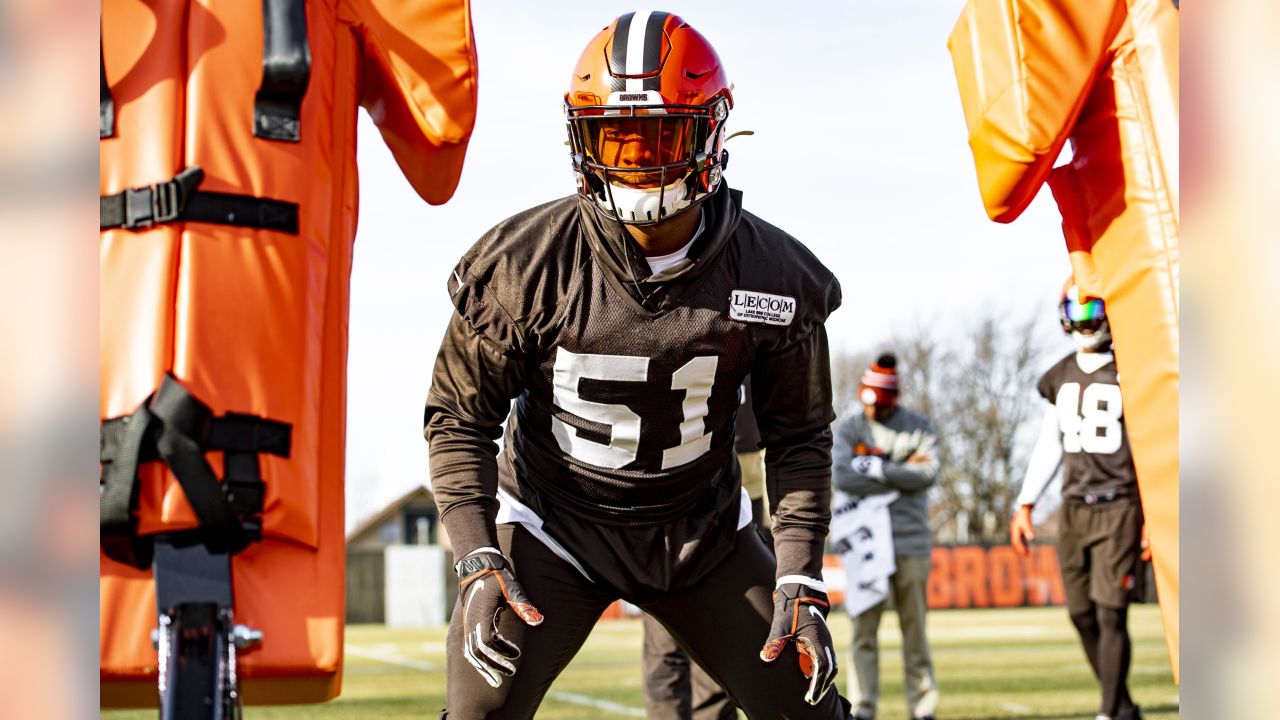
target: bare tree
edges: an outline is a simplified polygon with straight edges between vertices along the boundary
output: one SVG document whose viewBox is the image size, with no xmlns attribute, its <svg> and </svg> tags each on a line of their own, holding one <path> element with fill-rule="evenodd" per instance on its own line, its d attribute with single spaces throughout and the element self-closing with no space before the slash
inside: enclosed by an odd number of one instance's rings
<svg viewBox="0 0 1280 720">
<path fill-rule="evenodd" d="M 1032 391 L 1041 370 L 1041 350 L 1046 344 L 1037 337 L 1035 317 L 1019 323 L 986 319 L 974 323 L 955 339 L 944 339 L 931 328 L 921 328 L 886 344 L 880 350 L 896 353 L 902 389 L 901 404 L 930 418 L 938 431 L 938 450 L 941 468 L 931 509 L 935 536 L 941 540 L 964 542 L 994 542 L 1003 538 L 1024 470 L 1039 411 Z M 856 390 L 862 372 L 879 351 L 836 356 L 833 367 L 837 411 L 856 410 Z"/>
<path fill-rule="evenodd" d="M 847 411 L 858 407 L 857 392 L 860 379 L 863 373 L 877 354 L 871 351 L 861 351 L 853 353 L 837 353 L 832 359 L 833 406 L 837 416 L 843 416 Z"/>
</svg>

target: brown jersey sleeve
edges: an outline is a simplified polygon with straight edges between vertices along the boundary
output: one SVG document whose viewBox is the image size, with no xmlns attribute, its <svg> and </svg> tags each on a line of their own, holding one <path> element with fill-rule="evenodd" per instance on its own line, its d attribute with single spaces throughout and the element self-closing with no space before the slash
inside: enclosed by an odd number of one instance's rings
<svg viewBox="0 0 1280 720">
<path fill-rule="evenodd" d="M 528 357 L 537 353 L 529 344 L 528 318 L 538 314 L 530 312 L 530 302 L 554 306 L 554 297 L 530 296 L 527 287 L 548 285 L 531 281 L 548 277 L 558 265 L 540 254 L 556 246 L 534 232 L 548 225 L 546 214 L 553 214 L 562 202 L 536 208 L 504 221 L 484 235 L 462 258 L 448 278 L 447 290 L 456 309 L 439 350 L 425 409 L 424 434 L 428 442 L 433 493 L 455 553 L 459 556 L 483 546 L 497 547 L 494 524 L 497 508 L 497 441 L 513 399 L 525 389 Z"/>
<path fill-rule="evenodd" d="M 428 443 L 433 493 L 455 554 L 460 557 L 479 547 L 497 547 L 495 525 L 497 480 L 496 441 L 501 434 L 501 424 L 509 411 L 511 399 L 519 394 L 524 386 L 525 365 L 522 358 L 479 333 L 473 324 L 455 312 L 439 350 L 425 410 L 424 434 Z"/>
<path fill-rule="evenodd" d="M 775 518 L 773 528 L 774 542 L 778 560 L 777 577 L 796 574 L 821 578 L 822 555 L 830 520 L 832 423 L 834 419 L 827 335 L 822 323 L 828 310 L 839 305 L 839 285 L 833 277 L 823 291 L 826 297 L 814 298 L 824 311 L 810 327 L 808 333 L 777 346 L 760 348 L 752 370 L 753 402 L 766 459 L 766 483 Z"/>
</svg>

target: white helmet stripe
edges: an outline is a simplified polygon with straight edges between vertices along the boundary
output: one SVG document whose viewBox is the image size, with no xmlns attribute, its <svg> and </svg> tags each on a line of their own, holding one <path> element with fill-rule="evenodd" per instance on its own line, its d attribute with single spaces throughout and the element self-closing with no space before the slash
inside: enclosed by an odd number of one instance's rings
<svg viewBox="0 0 1280 720">
<path fill-rule="evenodd" d="M 636 11 L 631 19 L 625 58 L 625 74 L 629 76 L 645 73 L 645 43 L 649 22 L 650 10 Z M 644 82 L 642 78 L 633 78 L 629 77 L 626 81 L 626 92 L 642 92 L 644 88 Z"/>
</svg>

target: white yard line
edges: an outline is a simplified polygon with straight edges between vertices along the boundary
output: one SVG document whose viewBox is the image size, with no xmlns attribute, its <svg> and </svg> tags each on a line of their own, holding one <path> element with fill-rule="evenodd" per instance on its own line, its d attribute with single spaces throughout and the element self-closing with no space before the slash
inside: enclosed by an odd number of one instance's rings
<svg viewBox="0 0 1280 720">
<path fill-rule="evenodd" d="M 435 672 L 444 671 L 443 667 L 437 664 L 384 651 L 382 647 L 368 648 L 348 644 L 345 649 L 348 654 L 367 659 L 426 672 Z M 590 707 L 616 715 L 632 717 L 646 717 L 643 709 L 579 694 L 552 690 L 547 693 L 547 697 L 571 704 Z"/>
<path fill-rule="evenodd" d="M 645 710 L 605 700 L 598 699 L 583 695 L 558 691 L 548 691 L 547 696 L 563 702 L 595 708 L 616 715 L 623 715 L 633 717 L 645 717 Z"/>
<path fill-rule="evenodd" d="M 1032 713 L 1032 709 L 1028 706 L 1016 703 L 1006 702 L 1002 702 L 1001 707 L 1005 710 L 1020 715 L 1029 715 Z"/>
<path fill-rule="evenodd" d="M 444 670 L 443 666 L 433 663 L 408 657 L 374 648 L 366 648 L 348 644 L 344 647 L 348 654 L 363 658 L 426 672 L 438 672 Z"/>
</svg>

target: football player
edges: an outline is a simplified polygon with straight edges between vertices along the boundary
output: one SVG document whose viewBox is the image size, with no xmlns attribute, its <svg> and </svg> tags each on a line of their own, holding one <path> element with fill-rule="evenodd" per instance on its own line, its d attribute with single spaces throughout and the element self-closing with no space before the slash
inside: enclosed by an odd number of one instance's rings
<svg viewBox="0 0 1280 720">
<path fill-rule="evenodd" d="M 1061 466 L 1063 502 L 1058 547 L 1069 615 L 1079 634 L 1089 662 L 1101 686 L 1102 697 L 1098 720 L 1141 720 L 1141 714 L 1126 688 L 1132 646 L 1127 628 L 1127 609 L 1138 579 L 1145 550 L 1143 514 L 1123 416 L 1123 405 L 1103 299 L 1082 297 L 1069 279 L 1059 304 L 1060 324 L 1078 348 L 1051 367 L 1039 381 L 1038 392 L 1052 404 L 1046 409 L 1040 436 L 1031 456 L 1010 529 L 1012 545 L 1025 556 L 1035 535 L 1031 518 L 1034 506 Z"/>
<path fill-rule="evenodd" d="M 825 319 L 840 303 L 840 284 L 798 240 L 742 209 L 742 195 L 725 185 L 725 123 L 734 104 L 730 84 L 713 46 L 681 17 L 665 12 L 632 12 L 616 18 L 587 45 L 564 97 L 577 194 L 520 213 L 493 228 L 459 261 L 447 284 L 456 311 L 439 351 L 425 413 L 434 492 L 456 555 L 460 590 L 448 637 L 446 718 L 529 718 L 609 603 L 623 597 L 657 619 L 753 718 L 847 718 L 847 703 L 831 690 L 837 670 L 820 567 L 829 518 L 832 406 Z M 740 384 L 750 374 L 766 463 L 777 561 L 755 531 L 734 453 L 734 421 Z"/>
</svg>

